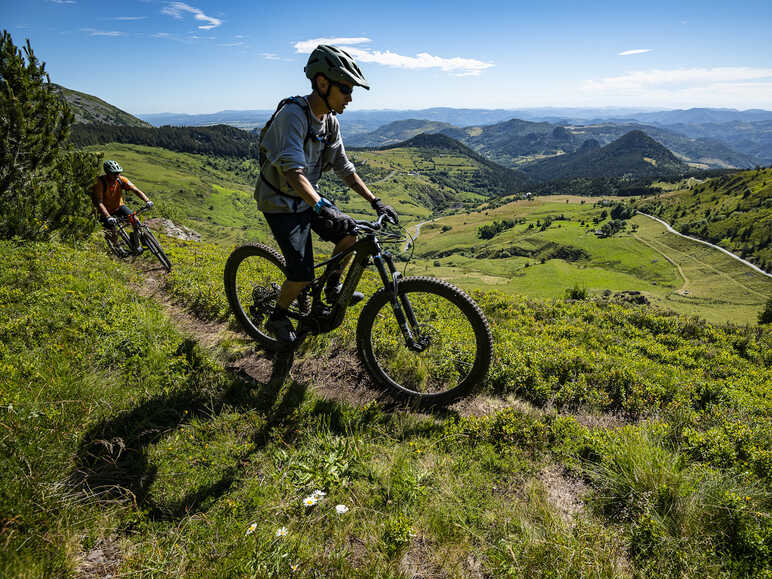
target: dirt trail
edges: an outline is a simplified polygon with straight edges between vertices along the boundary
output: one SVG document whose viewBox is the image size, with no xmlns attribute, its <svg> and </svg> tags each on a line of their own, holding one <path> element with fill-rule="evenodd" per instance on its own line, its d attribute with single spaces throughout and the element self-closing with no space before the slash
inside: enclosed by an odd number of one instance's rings
<svg viewBox="0 0 772 579">
<path fill-rule="evenodd" d="M 390 407 L 395 406 L 395 402 L 374 383 L 360 362 L 353 345 L 348 349 L 339 349 L 324 356 L 310 356 L 292 361 L 279 359 L 257 347 L 249 347 L 234 360 L 234 350 L 221 347 L 223 341 L 229 342 L 251 340 L 246 334 L 224 322 L 202 320 L 174 302 L 164 289 L 163 269 L 144 263 L 134 263 L 143 274 L 143 283 L 135 288 L 137 292 L 158 302 L 181 333 L 197 342 L 231 371 L 238 373 L 241 377 L 260 385 L 266 384 L 272 379 L 284 379 L 282 365 L 292 364 L 287 377 L 307 385 L 309 390 L 326 399 L 358 406 L 374 402 Z M 440 412 L 464 416 L 481 416 L 490 415 L 512 406 L 538 413 L 540 411 L 518 399 L 497 397 L 482 394 L 466 397 Z"/>
<path fill-rule="evenodd" d="M 676 293 L 680 293 L 687 289 L 689 281 L 680 265 L 665 253 L 661 248 L 654 245 L 654 244 L 643 239 L 637 235 L 633 234 L 633 237 L 640 242 L 649 247 L 658 253 L 663 256 L 663 258 L 676 268 L 683 281 L 683 285 Z"/>
<path fill-rule="evenodd" d="M 360 407 L 373 401 L 388 410 L 399 407 L 390 397 L 375 385 L 361 364 L 353 347 L 330 352 L 325 357 L 311 356 L 298 360 L 271 355 L 257 348 L 247 348 L 235 361 L 233 350 L 221 346 L 221 342 L 248 339 L 246 334 L 229 326 L 226 322 L 201 320 L 174 302 L 164 290 L 164 270 L 143 263 L 139 268 L 143 274 L 143 283 L 135 288 L 140 295 L 154 299 L 163 307 L 170 319 L 182 334 L 196 341 L 229 369 L 259 388 L 276 381 L 283 382 L 288 378 L 308 386 L 309 390 L 321 398 Z M 537 476 L 547 493 L 548 500 L 566 522 L 583 511 L 584 487 L 556 464 Z M 438 418 L 445 416 L 488 416 L 507 408 L 515 408 L 531 414 L 547 412 L 511 395 L 500 397 L 480 394 L 467 397 L 446 408 L 434 411 L 433 415 Z M 580 422 L 610 428 L 620 427 L 625 422 L 613 416 L 589 416 L 575 415 Z"/>
</svg>

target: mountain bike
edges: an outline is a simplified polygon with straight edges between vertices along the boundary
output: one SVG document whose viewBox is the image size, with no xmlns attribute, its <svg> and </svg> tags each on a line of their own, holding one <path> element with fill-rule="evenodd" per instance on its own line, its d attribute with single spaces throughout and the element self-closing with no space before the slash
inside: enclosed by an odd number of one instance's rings
<svg viewBox="0 0 772 579">
<path fill-rule="evenodd" d="M 105 229 L 104 233 L 107 246 L 118 258 L 124 258 L 137 253 L 137 247 L 145 247 L 157 258 L 166 271 L 171 271 L 171 263 L 157 239 L 147 226 L 139 220 L 138 215 L 149 208 L 143 207 L 129 215 L 116 217 L 117 221 L 113 237 L 109 230 Z M 125 229 L 130 224 L 136 234 L 136 242 L 133 241 L 132 237 Z"/>
<path fill-rule="evenodd" d="M 394 397 L 422 407 L 449 403 L 467 394 L 484 380 L 492 361 L 493 341 L 488 322 L 478 305 L 461 290 L 447 282 L 429 277 L 403 277 L 395 266 L 393 255 L 382 247 L 382 243 L 404 241 L 402 234 L 384 230 L 382 215 L 376 222 L 356 221 L 355 232 L 361 236 L 350 248 L 313 267 L 320 268 L 333 264 L 303 291 L 290 307 L 290 317 L 295 320 L 297 340 L 290 344 L 278 340 L 266 329 L 265 324 L 273 311 L 286 275 L 285 259 L 277 250 L 259 243 L 245 245 L 235 249 L 226 262 L 224 276 L 225 290 L 232 311 L 244 330 L 268 351 L 279 352 L 294 351 L 307 336 L 330 332 L 340 326 L 366 267 L 374 265 L 383 284 L 363 306 L 357 322 L 356 347 L 363 365 L 375 382 L 389 391 Z M 322 291 L 335 265 L 353 252 L 354 257 L 349 267 L 342 290 L 333 303 L 327 305 L 322 298 Z"/>
</svg>

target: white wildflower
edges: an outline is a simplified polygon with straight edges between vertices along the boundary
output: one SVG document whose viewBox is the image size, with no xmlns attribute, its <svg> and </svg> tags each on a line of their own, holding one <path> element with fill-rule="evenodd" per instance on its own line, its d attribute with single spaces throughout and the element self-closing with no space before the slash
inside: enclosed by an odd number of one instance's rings
<svg viewBox="0 0 772 579">
<path fill-rule="evenodd" d="M 275 536 L 278 537 L 282 537 L 287 535 L 288 531 L 286 527 L 280 527 L 280 528 L 276 530 Z"/>
<path fill-rule="evenodd" d="M 312 495 L 308 496 L 303 499 L 303 504 L 307 507 L 313 506 L 317 504 L 319 500 L 316 496 Z"/>
<path fill-rule="evenodd" d="M 345 505 L 341 504 L 337 504 L 339 505 L 336 505 L 335 509 L 338 514 L 343 514 L 349 511 L 349 508 Z"/>
<path fill-rule="evenodd" d="M 255 532 L 257 525 L 256 523 L 252 523 L 248 528 L 246 532 L 246 535 L 249 535 Z"/>
</svg>

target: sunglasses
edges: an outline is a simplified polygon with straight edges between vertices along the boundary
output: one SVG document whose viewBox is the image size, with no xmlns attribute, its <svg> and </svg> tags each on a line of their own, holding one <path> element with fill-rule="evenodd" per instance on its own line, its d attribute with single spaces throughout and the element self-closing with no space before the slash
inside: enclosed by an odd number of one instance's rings
<svg viewBox="0 0 772 579">
<path fill-rule="evenodd" d="M 330 80 L 330 83 L 338 88 L 343 95 L 348 96 L 353 93 L 353 86 L 349 86 L 342 83 L 336 81 Z"/>
</svg>

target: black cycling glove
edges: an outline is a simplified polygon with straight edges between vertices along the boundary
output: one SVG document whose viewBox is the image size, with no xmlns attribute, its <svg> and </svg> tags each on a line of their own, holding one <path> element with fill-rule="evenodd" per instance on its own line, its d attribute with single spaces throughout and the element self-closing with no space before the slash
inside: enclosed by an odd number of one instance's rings
<svg viewBox="0 0 772 579">
<path fill-rule="evenodd" d="M 376 197 L 371 202 L 371 206 L 376 212 L 379 217 L 385 214 L 388 220 L 395 224 L 399 224 L 399 217 L 397 213 L 392 206 L 384 204 L 381 199 Z"/>
<path fill-rule="evenodd" d="M 322 206 L 318 213 L 322 219 L 326 221 L 331 229 L 338 234 L 347 235 L 353 232 L 356 224 L 355 220 L 349 216 L 343 213 L 333 206 Z"/>
</svg>

